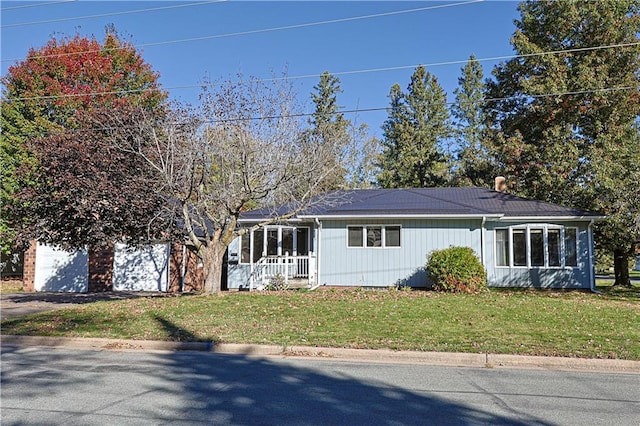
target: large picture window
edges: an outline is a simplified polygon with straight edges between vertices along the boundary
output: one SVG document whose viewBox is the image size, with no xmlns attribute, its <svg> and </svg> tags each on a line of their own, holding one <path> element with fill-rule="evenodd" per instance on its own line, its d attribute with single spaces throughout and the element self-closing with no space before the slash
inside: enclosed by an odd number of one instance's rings
<svg viewBox="0 0 640 426">
<path fill-rule="evenodd" d="M 400 247 L 401 243 L 401 227 L 397 225 L 390 225 L 386 226 L 378 225 L 370 225 L 366 226 L 347 226 L 347 245 L 354 248 L 359 247 L 381 248 L 382 247 Z"/>
<path fill-rule="evenodd" d="M 553 225 L 518 227 L 495 229 L 495 262 L 498 267 L 531 267 L 538 268 L 545 267 L 549 268 L 574 267 L 578 265 L 577 259 L 578 247 L 577 228 L 568 228 Z"/>
</svg>

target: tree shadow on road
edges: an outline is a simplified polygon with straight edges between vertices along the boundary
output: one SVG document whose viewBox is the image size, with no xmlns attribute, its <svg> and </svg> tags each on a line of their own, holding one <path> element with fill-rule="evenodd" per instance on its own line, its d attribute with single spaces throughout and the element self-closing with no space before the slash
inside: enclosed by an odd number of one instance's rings
<svg viewBox="0 0 640 426">
<path fill-rule="evenodd" d="M 12 361 L 11 367 L 2 367 L 3 403 L 3 424 L 35 424 L 44 417 L 49 424 L 105 424 L 115 421 L 131 424 L 298 425 L 468 425 L 485 424 L 516 425 L 549 424 L 539 419 L 497 407 L 490 412 L 456 401 L 456 391 L 431 377 L 416 381 L 414 366 L 394 365 L 394 376 L 406 379 L 407 387 L 392 386 L 378 367 L 363 363 L 349 363 L 324 359 L 313 368 L 308 362 L 294 357 L 257 357 L 250 354 L 229 355 L 191 351 L 156 353 L 139 353 L 127 351 L 14 350 L 4 346 L 1 352 Z M 180 339 L 189 339 L 188 333 L 175 325 L 170 319 L 158 317 L 157 321 L 172 335 L 179 334 Z M 452 371 L 440 368 L 436 373 L 445 377 Z M 476 389 L 479 398 L 488 398 Z"/>
<path fill-rule="evenodd" d="M 428 424 L 466 425 L 477 424 L 503 424 L 518 425 L 545 424 L 538 419 L 529 418 L 522 420 L 483 411 L 435 396 L 437 392 L 411 391 L 388 384 L 376 376 L 375 371 L 368 364 L 339 362 L 323 359 L 321 370 L 306 368 L 299 358 L 257 358 L 251 354 L 235 355 L 214 354 L 203 352 L 175 352 L 163 356 L 163 364 L 168 367 L 167 386 L 155 392 L 178 393 L 186 401 L 179 409 L 183 421 L 217 424 L 340 425 L 405 425 Z M 184 332 L 167 319 L 156 318 L 171 333 L 179 333 L 181 339 L 188 339 Z M 357 379 L 351 372 L 364 369 L 373 374 L 366 379 Z M 395 366 L 409 377 L 414 374 L 411 366 Z M 153 418 L 160 413 L 148 409 L 147 414 Z M 426 382 L 421 389 L 430 389 L 435 385 Z"/>
</svg>

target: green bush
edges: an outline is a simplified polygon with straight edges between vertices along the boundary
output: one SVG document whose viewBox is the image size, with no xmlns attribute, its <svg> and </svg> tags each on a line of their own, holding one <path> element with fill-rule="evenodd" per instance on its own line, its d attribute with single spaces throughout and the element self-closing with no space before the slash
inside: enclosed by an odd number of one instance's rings
<svg viewBox="0 0 640 426">
<path fill-rule="evenodd" d="M 426 268 L 434 290 L 450 292 L 455 292 L 474 293 L 486 289 L 487 283 L 487 275 L 483 265 L 470 247 L 451 247 L 446 249 L 432 251 L 429 255 L 427 261 Z"/>
</svg>

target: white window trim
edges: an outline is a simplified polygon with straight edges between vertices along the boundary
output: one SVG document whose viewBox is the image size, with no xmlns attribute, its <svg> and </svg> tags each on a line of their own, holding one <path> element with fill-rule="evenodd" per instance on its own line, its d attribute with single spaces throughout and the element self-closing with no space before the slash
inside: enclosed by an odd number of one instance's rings
<svg viewBox="0 0 640 426">
<path fill-rule="evenodd" d="M 506 227 L 494 228 L 494 241 L 493 245 L 494 255 L 494 267 L 497 269 L 554 269 L 558 270 L 569 269 L 577 269 L 579 266 L 579 229 L 575 226 L 566 226 L 550 224 L 529 224 L 525 225 L 517 225 Z M 535 266 L 531 264 L 531 230 L 539 230 L 543 229 L 544 265 L 537 265 Z M 526 265 L 514 265 L 514 255 L 513 230 L 525 230 L 526 258 Z M 556 266 L 549 266 L 549 260 L 548 231 L 551 229 L 560 230 L 560 265 Z M 498 248 L 496 234 L 497 230 L 508 230 L 508 257 L 509 265 L 498 265 Z M 574 229 L 576 236 L 576 265 L 566 265 L 566 229 Z"/>
<path fill-rule="evenodd" d="M 403 243 L 402 228 L 400 224 L 370 224 L 366 225 L 347 225 L 346 230 L 346 245 L 347 249 L 371 249 L 375 250 L 384 249 L 400 249 Z M 381 228 L 381 246 L 367 246 L 367 228 Z M 394 227 L 399 228 L 400 234 L 400 244 L 397 246 L 386 246 L 386 228 L 390 228 Z M 353 246 L 349 245 L 349 228 L 363 228 L 361 246 Z"/>
</svg>

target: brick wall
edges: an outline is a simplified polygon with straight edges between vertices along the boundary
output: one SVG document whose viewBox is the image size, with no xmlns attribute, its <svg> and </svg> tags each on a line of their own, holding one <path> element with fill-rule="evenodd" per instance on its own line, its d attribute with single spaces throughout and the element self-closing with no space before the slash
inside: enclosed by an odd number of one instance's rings
<svg viewBox="0 0 640 426">
<path fill-rule="evenodd" d="M 171 248 L 169 272 L 169 292 L 177 292 L 181 290 L 182 282 L 183 261 L 186 262 L 185 269 L 184 285 L 182 289 L 185 292 L 198 292 L 202 290 L 204 280 L 202 267 L 196 254 L 190 250 L 186 250 L 186 255 L 183 260 L 183 249 L 181 244 L 172 244 Z M 95 248 L 90 249 L 88 255 L 88 292 L 104 292 L 113 290 L 113 269 L 114 251 L 113 247 L 99 249 Z M 37 242 L 33 241 L 24 256 L 23 291 L 28 292 L 34 292 L 35 265 Z"/>
<path fill-rule="evenodd" d="M 183 259 L 183 244 L 172 244 L 171 249 L 169 272 L 169 292 L 181 292 L 182 281 L 183 262 L 185 262 L 185 269 L 184 286 L 182 289 L 185 292 L 198 292 L 202 290 L 203 286 L 203 269 L 199 264 L 199 260 L 196 254 L 190 249 L 185 250 L 186 254 Z"/>
<path fill-rule="evenodd" d="M 113 246 L 106 248 L 90 248 L 88 255 L 88 293 L 99 292 L 113 291 L 112 277 L 113 279 L 113 269 L 114 251 Z"/>
<path fill-rule="evenodd" d="M 35 290 L 34 282 L 35 276 L 35 266 L 37 243 L 36 241 L 32 241 L 28 249 L 24 252 L 23 269 L 23 291 L 28 292 L 34 292 Z"/>
</svg>

